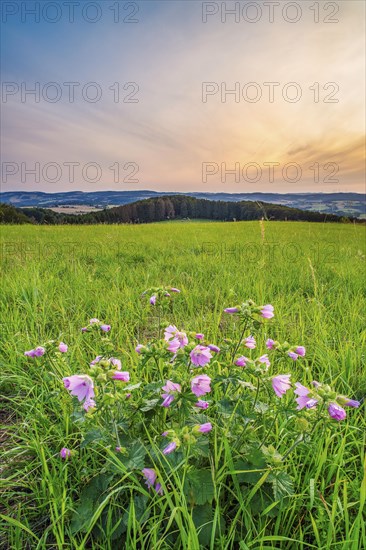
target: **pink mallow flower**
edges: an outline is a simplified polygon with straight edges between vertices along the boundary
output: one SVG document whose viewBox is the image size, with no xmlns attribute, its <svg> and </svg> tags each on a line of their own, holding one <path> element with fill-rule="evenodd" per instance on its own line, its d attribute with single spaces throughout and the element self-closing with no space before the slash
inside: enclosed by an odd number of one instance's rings
<svg viewBox="0 0 366 550">
<path fill-rule="evenodd" d="M 298 359 L 298 354 L 294 352 L 290 352 L 292 351 L 288 352 L 288 356 L 295 361 Z"/>
<path fill-rule="evenodd" d="M 145 478 L 145 483 L 149 489 L 154 486 L 157 476 L 157 475 L 154 469 L 146 468 L 145 467 L 142 471 L 143 475 Z"/>
<path fill-rule="evenodd" d="M 201 433 L 207 433 L 211 431 L 212 430 L 212 426 L 210 422 L 206 422 L 208 423 L 201 424 L 198 431 Z"/>
<path fill-rule="evenodd" d="M 177 447 L 177 446 L 176 442 L 170 442 L 162 451 L 164 455 L 167 455 L 173 452 Z"/>
<path fill-rule="evenodd" d="M 244 345 L 249 349 L 255 349 L 256 347 L 256 343 L 255 339 L 252 335 L 244 339 Z"/>
<path fill-rule="evenodd" d="M 225 308 L 224 311 L 225 313 L 230 314 L 235 314 L 240 312 L 238 311 L 240 311 L 238 307 L 228 307 L 230 308 Z"/>
<path fill-rule="evenodd" d="M 274 391 L 279 398 L 283 398 L 282 397 L 291 387 L 290 379 L 291 375 L 287 375 L 279 375 L 273 378 L 272 379 L 272 386 Z"/>
<path fill-rule="evenodd" d="M 176 354 L 179 349 L 181 348 L 181 344 L 179 340 L 176 338 L 174 338 L 174 339 L 170 341 L 167 349 L 172 353 Z"/>
<path fill-rule="evenodd" d="M 93 319 L 90 319 L 90 325 L 96 324 L 100 323 L 99 319 L 95 318 L 91 318 Z"/>
<path fill-rule="evenodd" d="M 211 392 L 211 386 L 210 388 L 211 379 L 208 375 L 202 374 L 204 375 L 199 375 L 195 377 L 191 380 L 191 388 L 192 392 L 197 396 L 195 397 L 199 397 L 206 394 Z"/>
<path fill-rule="evenodd" d="M 184 346 L 188 344 L 188 338 L 186 333 L 184 332 L 179 331 L 176 326 L 172 325 L 169 325 L 165 330 L 164 336 L 165 340 L 169 342 L 171 340 L 177 340 L 179 343 L 179 347 L 183 348 Z"/>
<path fill-rule="evenodd" d="M 171 405 L 175 398 L 175 393 L 180 393 L 181 391 L 181 385 L 177 383 L 175 383 L 169 380 L 162 388 L 166 393 L 162 394 L 163 400 L 163 401 L 161 406 L 165 407 L 169 407 Z"/>
<path fill-rule="evenodd" d="M 258 361 L 263 364 L 266 364 L 267 367 L 270 367 L 270 361 L 267 354 L 265 354 L 260 357 L 259 357 Z"/>
<path fill-rule="evenodd" d="M 94 400 L 94 399 L 91 398 L 87 400 L 86 399 L 83 405 L 84 410 L 87 412 L 91 409 L 95 409 L 96 408 L 96 404 Z"/>
<path fill-rule="evenodd" d="M 151 305 L 155 305 L 156 303 L 156 299 L 158 298 L 154 295 L 150 297 L 150 301 L 149 299 Z"/>
<path fill-rule="evenodd" d="M 113 366 L 117 368 L 117 370 L 121 370 L 122 366 L 121 361 L 119 359 L 112 357 L 111 359 L 110 357 L 110 362 Z"/>
<path fill-rule="evenodd" d="M 60 451 L 60 457 L 64 460 L 70 457 L 71 455 L 71 451 L 67 448 L 63 447 Z"/>
<path fill-rule="evenodd" d="M 273 350 L 271 349 L 273 349 L 275 345 L 275 341 L 272 339 L 267 339 L 266 344 L 267 349 Z"/>
<path fill-rule="evenodd" d="M 126 382 L 127 382 L 130 380 L 130 376 L 129 372 L 117 371 L 116 371 L 111 379 Z"/>
<path fill-rule="evenodd" d="M 207 346 L 209 347 L 208 348 L 215 353 L 219 353 L 220 352 L 220 348 L 218 346 L 211 344 Z"/>
<path fill-rule="evenodd" d="M 199 400 L 195 403 L 195 406 L 201 409 L 207 409 L 209 407 L 209 403 L 207 401 Z"/>
<path fill-rule="evenodd" d="M 298 355 L 302 357 L 304 357 L 306 353 L 306 350 L 304 346 L 298 346 L 297 348 L 296 346 L 295 352 Z"/>
<path fill-rule="evenodd" d="M 162 387 L 163 390 L 169 393 L 173 393 L 176 392 L 180 393 L 181 391 L 181 385 L 177 383 L 171 382 L 173 381 L 168 380 L 165 386 Z"/>
<path fill-rule="evenodd" d="M 195 335 L 195 339 L 202 340 L 204 339 L 204 334 L 202 333 L 196 333 Z"/>
<path fill-rule="evenodd" d="M 270 319 L 274 317 L 274 308 L 272 305 L 268 304 L 261 307 L 261 316 L 266 319 Z"/>
<path fill-rule="evenodd" d="M 145 347 L 144 345 L 140 344 L 138 344 L 135 349 L 135 352 L 139 354 L 141 354 L 142 349 Z"/>
<path fill-rule="evenodd" d="M 199 366 L 201 367 L 205 366 L 209 362 L 212 357 L 212 355 L 209 348 L 205 346 L 199 345 L 197 345 L 190 353 L 190 357 L 192 362 L 195 366 Z"/>
<path fill-rule="evenodd" d="M 58 348 L 61 353 L 66 353 L 68 351 L 68 347 L 65 343 L 61 342 L 60 341 Z"/>
<path fill-rule="evenodd" d="M 80 402 L 84 400 L 88 401 L 95 397 L 94 390 L 94 384 L 92 378 L 87 375 L 71 375 L 73 376 L 63 378 L 64 386 L 70 393 L 72 395 L 76 397 Z"/>
<path fill-rule="evenodd" d="M 348 399 L 350 398 L 345 398 L 345 401 L 343 403 L 344 406 L 350 406 L 348 407 L 358 408 L 360 406 L 360 402 L 356 400 Z"/>
<path fill-rule="evenodd" d="M 310 390 L 306 387 L 301 384 L 301 383 L 298 382 L 294 384 L 296 388 L 294 392 L 297 396 L 296 401 L 298 405 L 296 410 L 300 410 L 306 407 L 307 408 L 312 408 L 316 406 L 318 402 L 314 399 L 310 397 L 308 397 Z"/>
<path fill-rule="evenodd" d="M 178 288 L 172 287 L 171 286 L 170 291 L 175 293 L 179 293 L 181 292 Z"/>
<path fill-rule="evenodd" d="M 38 347 L 32 350 L 24 352 L 24 355 L 30 357 L 40 357 L 44 355 L 46 351 L 44 347 L 38 346 Z"/>
<path fill-rule="evenodd" d="M 175 335 L 178 331 L 177 327 L 174 325 L 170 325 L 165 329 L 164 334 L 164 338 L 166 341 L 170 341 L 171 339 L 175 337 Z"/>
<path fill-rule="evenodd" d="M 148 489 L 153 488 L 158 494 L 162 494 L 162 490 L 161 485 L 160 483 L 155 483 L 156 481 L 157 475 L 154 469 L 149 468 L 145 468 L 141 471 L 145 479 L 145 484 L 147 485 Z"/>
<path fill-rule="evenodd" d="M 235 361 L 235 365 L 238 366 L 242 367 L 246 367 L 246 364 L 249 359 L 247 357 L 243 356 L 241 356 Z"/>
<path fill-rule="evenodd" d="M 109 332 L 111 330 L 111 326 L 106 324 L 102 324 L 101 326 L 100 324 L 100 329 L 104 332 Z"/>
<path fill-rule="evenodd" d="M 164 393 L 163 395 L 162 393 L 163 401 L 161 405 L 161 406 L 167 408 L 171 405 L 175 398 L 176 397 L 172 394 L 168 394 Z"/>
<path fill-rule="evenodd" d="M 331 418 L 338 421 L 344 420 L 346 417 L 346 413 L 344 409 L 341 406 L 334 402 L 331 402 L 328 407 L 328 412 Z"/>
</svg>

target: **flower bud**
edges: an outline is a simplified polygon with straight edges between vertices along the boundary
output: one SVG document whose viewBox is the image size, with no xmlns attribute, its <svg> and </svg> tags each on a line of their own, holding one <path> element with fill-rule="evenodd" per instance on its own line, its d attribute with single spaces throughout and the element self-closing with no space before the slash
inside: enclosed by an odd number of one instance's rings
<svg viewBox="0 0 366 550">
<path fill-rule="evenodd" d="M 301 432 L 305 432 L 308 430 L 309 426 L 309 422 L 303 417 L 298 417 L 297 419 L 296 417 L 295 426 L 296 430 L 300 431 Z"/>
</svg>

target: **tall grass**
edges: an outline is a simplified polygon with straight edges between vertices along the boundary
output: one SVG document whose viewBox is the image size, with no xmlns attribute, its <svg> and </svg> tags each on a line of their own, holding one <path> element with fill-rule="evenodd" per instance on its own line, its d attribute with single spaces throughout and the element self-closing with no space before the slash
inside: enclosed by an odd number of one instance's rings
<svg viewBox="0 0 366 550">
<path fill-rule="evenodd" d="M 366 392 L 365 347 L 365 227 L 349 225 L 276 222 L 244 222 L 240 223 L 169 223 L 137 226 L 41 227 L 4 227 L 2 233 L 1 370 L 2 467 L 1 518 L 3 527 L 0 542 L 3 548 L 19 549 L 74 548 L 114 549 L 121 548 L 167 549 L 172 548 L 199 549 L 203 537 L 210 549 L 268 550 L 281 548 L 356 550 L 366 548 L 365 507 L 366 491 L 365 422 L 364 406 L 338 427 L 334 434 L 319 434 L 310 447 L 299 446 L 287 459 L 295 484 L 295 493 L 283 509 L 268 505 L 253 513 L 255 495 L 264 481 L 261 476 L 250 492 L 244 495 L 238 485 L 227 485 L 228 476 L 234 474 L 232 452 L 225 440 L 215 440 L 212 470 L 215 486 L 213 513 L 206 525 L 197 530 L 194 513 L 181 488 L 180 475 L 171 481 L 158 505 L 141 484 L 108 449 L 81 450 L 77 458 L 65 463 L 56 456 L 66 437 L 79 437 L 71 425 L 68 404 L 53 381 L 66 373 L 40 370 L 36 363 L 24 360 L 23 352 L 49 339 L 60 338 L 71 346 L 66 360 L 74 369 L 85 363 L 84 345 L 80 328 L 93 316 L 112 324 L 111 338 L 133 367 L 136 363 L 135 344 L 148 338 L 154 330 L 138 297 L 145 288 L 162 284 L 183 289 L 175 303 L 170 321 L 186 329 L 201 331 L 213 342 L 224 329 L 222 308 L 250 298 L 259 303 L 274 303 L 277 315 L 269 336 L 307 345 L 307 359 L 292 369 L 309 383 L 315 378 L 336 386 L 339 391 L 362 401 Z M 78 498 L 91 472 L 99 473 L 102 456 L 121 472 L 118 486 L 102 494 L 83 531 L 74 530 L 72 520 Z M 130 488 L 131 498 L 128 509 L 119 510 L 118 492 Z M 113 510 L 126 523 L 122 544 Z M 109 514 L 101 533 L 94 535 L 104 509 Z M 228 509 L 237 511 L 231 524 L 224 525 L 222 519 Z M 272 427 L 284 449 L 287 441 L 281 441 L 281 423 Z M 142 514 L 136 494 L 148 503 Z M 231 491 L 231 501 L 222 501 L 221 494 Z"/>
</svg>

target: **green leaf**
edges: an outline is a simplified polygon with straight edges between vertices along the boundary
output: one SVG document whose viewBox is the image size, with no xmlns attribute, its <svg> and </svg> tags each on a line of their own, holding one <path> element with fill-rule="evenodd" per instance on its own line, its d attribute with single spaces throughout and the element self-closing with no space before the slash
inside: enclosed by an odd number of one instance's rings
<svg viewBox="0 0 366 550">
<path fill-rule="evenodd" d="M 200 437 L 197 441 L 195 445 L 193 446 L 192 451 L 195 455 L 205 457 L 209 457 L 210 455 L 210 450 L 209 439 L 204 437 Z"/>
<path fill-rule="evenodd" d="M 252 447 L 246 456 L 246 458 L 250 463 L 259 468 L 265 468 L 267 463 L 264 455 L 262 450 Z"/>
<path fill-rule="evenodd" d="M 81 500 L 87 499 L 92 501 L 94 503 L 98 502 L 99 500 L 103 499 L 103 494 L 108 488 L 110 482 L 113 476 L 102 474 L 100 474 L 91 479 L 91 480 L 83 490 L 81 494 Z"/>
<path fill-rule="evenodd" d="M 186 425 L 189 426 L 193 426 L 198 424 L 202 424 L 206 423 L 210 421 L 210 418 L 204 414 L 198 412 L 193 415 L 191 415 L 187 418 Z"/>
<path fill-rule="evenodd" d="M 75 510 L 71 520 L 71 532 L 74 534 L 84 530 L 93 516 L 94 506 L 94 502 L 90 499 L 83 499 L 80 503 Z"/>
<path fill-rule="evenodd" d="M 95 429 L 88 431 L 85 435 L 83 440 L 80 445 L 80 448 L 84 448 L 88 446 L 91 443 L 96 443 L 94 442 L 103 440 L 103 436 L 102 432 L 98 429 Z"/>
<path fill-rule="evenodd" d="M 251 484 L 255 485 L 259 480 L 263 474 L 263 471 L 258 471 L 259 469 L 258 467 L 244 460 L 239 460 L 234 463 L 234 469 L 240 473 L 236 474 L 239 483 L 244 483 Z"/>
<path fill-rule="evenodd" d="M 226 416 L 231 416 L 233 412 L 236 404 L 227 398 L 224 398 L 217 403 L 217 410 L 219 414 Z"/>
<path fill-rule="evenodd" d="M 141 523 L 142 520 L 147 521 L 150 515 L 150 510 L 147 504 L 148 502 L 148 497 L 144 495 L 136 495 L 133 499 L 134 513 L 136 522 Z M 122 525 L 126 528 L 128 524 L 128 521 L 131 509 L 131 501 L 122 518 Z"/>
<path fill-rule="evenodd" d="M 143 445 L 140 441 L 136 440 L 128 447 L 128 455 L 125 457 L 121 457 L 121 460 L 124 464 L 127 469 L 132 470 L 138 469 L 140 470 L 144 468 L 144 460 L 146 455 L 146 451 Z"/>
<path fill-rule="evenodd" d="M 123 387 L 123 391 L 130 391 L 136 389 L 138 389 L 141 385 L 142 383 L 140 382 L 132 385 L 130 385 Z"/>
<path fill-rule="evenodd" d="M 212 528 L 213 518 L 214 513 L 212 507 L 208 504 L 201 506 L 197 506 L 193 509 L 192 516 L 193 521 L 198 533 L 198 536 L 200 544 L 205 547 L 209 546 L 211 539 Z"/>
<path fill-rule="evenodd" d="M 143 412 L 147 412 L 155 408 L 156 407 L 160 400 L 158 399 L 152 399 L 150 400 L 146 400 L 142 403 L 144 403 L 144 406 L 139 409 Z"/>
<path fill-rule="evenodd" d="M 258 401 L 255 405 L 254 410 L 255 408 L 255 411 L 263 414 L 267 412 L 269 409 L 270 408 L 269 405 L 265 404 L 266 403 L 260 402 Z"/>
<path fill-rule="evenodd" d="M 278 471 L 274 471 L 268 476 L 267 481 L 271 483 L 275 500 L 282 500 L 284 497 L 293 495 L 294 493 L 293 484 L 293 480 L 288 473 L 282 470 Z"/>
<path fill-rule="evenodd" d="M 162 383 L 160 382 L 152 382 L 144 386 L 143 390 L 144 394 L 145 395 L 150 392 L 161 392 Z"/>
<path fill-rule="evenodd" d="M 214 485 L 212 479 L 211 470 L 191 470 L 186 475 L 184 487 L 184 492 L 191 505 L 202 505 L 206 503 L 211 503 L 214 497 Z"/>
</svg>

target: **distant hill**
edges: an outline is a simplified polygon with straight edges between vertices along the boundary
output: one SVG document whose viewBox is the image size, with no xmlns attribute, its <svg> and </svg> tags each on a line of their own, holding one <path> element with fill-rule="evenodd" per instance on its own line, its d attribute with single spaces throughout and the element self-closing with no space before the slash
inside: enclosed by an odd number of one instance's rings
<svg viewBox="0 0 366 550">
<path fill-rule="evenodd" d="M 200 219 L 222 221 L 236 221 L 264 219 L 282 221 L 346 222 L 354 219 L 325 213 L 307 211 L 286 206 L 258 201 L 214 201 L 182 195 L 172 195 L 152 198 L 98 211 L 78 215 L 74 215 L 56 212 L 50 209 L 36 208 L 18 208 L 5 204 L 0 204 L 0 223 L 7 223 L 60 224 L 80 225 L 85 224 L 112 224 L 129 223 L 133 224 L 157 222 L 172 220 Z"/>
<path fill-rule="evenodd" d="M 136 191 L 109 191 L 87 192 L 76 191 L 59 193 L 27 192 L 23 191 L 5 192 L 0 195 L 0 201 L 18 207 L 32 207 L 47 208 L 87 206 L 101 208 L 130 204 L 141 200 L 160 197 L 185 195 L 199 199 L 207 199 L 213 201 L 238 202 L 243 201 L 259 201 L 312 211 L 366 219 L 366 195 L 355 193 L 293 193 L 289 194 L 267 193 L 242 193 L 238 194 L 197 192 L 191 193 L 167 193 L 144 190 Z M 68 208 L 72 214 L 72 208 Z"/>
<path fill-rule="evenodd" d="M 24 214 L 21 209 L 18 209 L 8 204 L 0 204 L 0 224 L 28 224 L 32 222 L 29 217 Z"/>
</svg>

